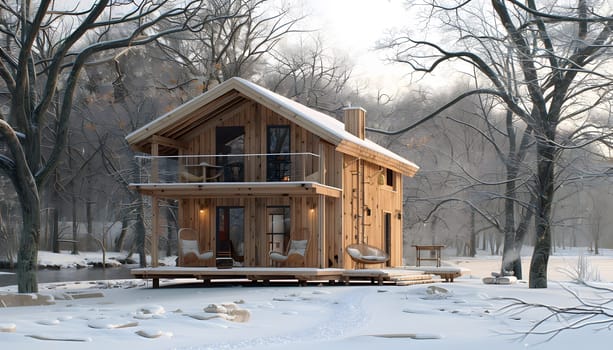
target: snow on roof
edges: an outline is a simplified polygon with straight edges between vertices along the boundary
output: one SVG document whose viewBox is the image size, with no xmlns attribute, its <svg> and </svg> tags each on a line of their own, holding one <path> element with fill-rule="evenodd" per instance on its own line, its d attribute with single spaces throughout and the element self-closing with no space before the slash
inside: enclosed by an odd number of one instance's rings
<svg viewBox="0 0 613 350">
<path fill-rule="evenodd" d="M 191 111 L 212 101 L 230 91 L 235 90 L 255 101 L 262 104 L 300 126 L 316 134 L 325 140 L 337 146 L 342 142 L 347 142 L 372 151 L 394 160 L 415 171 L 419 168 L 416 164 L 370 140 L 360 138 L 345 130 L 344 123 L 324 113 L 317 111 L 306 106 L 242 78 L 234 77 L 217 86 L 213 89 L 176 108 L 126 136 L 126 140 L 131 144 L 138 143 L 163 130 L 177 121 Z"/>
<path fill-rule="evenodd" d="M 345 130 L 345 124 L 338 120 L 324 113 L 317 111 L 297 102 L 262 87 L 258 85 L 241 78 L 232 78 L 247 86 L 262 95 L 273 101 L 275 101 L 286 109 L 291 111 L 310 123 L 317 125 L 320 128 L 328 131 L 333 134 L 338 140 L 345 140 L 385 155 L 398 161 L 418 169 L 418 166 L 399 155 L 368 139 L 361 139 L 353 134 Z"/>
</svg>

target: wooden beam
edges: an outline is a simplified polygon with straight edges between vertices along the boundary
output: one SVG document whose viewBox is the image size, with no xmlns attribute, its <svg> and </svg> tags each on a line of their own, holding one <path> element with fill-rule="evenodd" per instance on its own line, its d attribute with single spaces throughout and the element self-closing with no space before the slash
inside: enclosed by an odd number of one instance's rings
<svg viewBox="0 0 613 350">
<path fill-rule="evenodd" d="M 192 133 L 192 131 L 232 106 L 243 101 L 238 92 L 233 90 L 217 99 L 212 101 L 185 115 L 179 120 L 175 124 L 169 125 L 163 130 L 163 134 L 171 138 L 181 139 Z"/>
<path fill-rule="evenodd" d="M 305 183 L 301 182 L 273 183 L 261 182 L 259 183 L 180 183 L 162 184 L 158 183 L 146 184 L 130 184 L 130 188 L 138 191 L 143 194 L 163 198 L 172 198 L 176 199 L 189 198 L 208 198 L 231 197 L 269 197 L 292 196 L 313 196 L 322 195 L 336 198 L 340 198 L 342 190 L 338 188 L 309 182 Z"/>
<path fill-rule="evenodd" d="M 177 149 L 184 149 L 186 148 L 186 144 L 177 140 L 162 136 L 158 135 L 153 135 L 151 138 L 151 143 L 165 146 Z"/>
<path fill-rule="evenodd" d="M 126 138 L 129 144 L 134 144 L 141 143 L 153 134 L 157 134 L 161 131 L 180 123 L 186 116 L 191 114 L 205 106 L 210 102 L 228 93 L 233 91 L 235 92 L 233 84 L 226 84 L 226 89 L 214 89 L 191 100 L 183 104 L 146 125 L 128 135 Z"/>
<path fill-rule="evenodd" d="M 199 121 L 194 121 L 192 125 L 198 125 L 187 133 L 181 136 L 183 138 L 187 140 L 191 139 L 202 134 L 204 128 L 205 129 L 212 128 L 221 123 L 226 119 L 234 117 L 234 112 L 242 107 L 246 103 L 254 103 L 251 101 L 240 99 L 235 99 L 235 100 L 225 105 L 220 106 L 224 108 L 218 108 L 217 110 L 210 112 L 206 119 L 206 126 L 203 120 Z M 214 119 L 218 119 L 213 123 L 207 123 Z"/>
</svg>

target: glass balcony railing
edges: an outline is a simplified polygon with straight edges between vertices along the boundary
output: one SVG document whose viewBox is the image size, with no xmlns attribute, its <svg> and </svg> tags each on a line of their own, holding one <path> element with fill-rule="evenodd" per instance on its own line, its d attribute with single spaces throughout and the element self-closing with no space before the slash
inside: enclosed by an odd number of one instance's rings
<svg viewBox="0 0 613 350">
<path fill-rule="evenodd" d="M 193 183 L 216 182 L 283 182 L 294 181 L 301 182 L 305 181 L 320 182 L 319 169 L 319 156 L 311 153 L 272 153 L 270 154 L 243 154 L 221 155 L 160 156 L 135 156 L 139 166 L 139 183 Z"/>
</svg>

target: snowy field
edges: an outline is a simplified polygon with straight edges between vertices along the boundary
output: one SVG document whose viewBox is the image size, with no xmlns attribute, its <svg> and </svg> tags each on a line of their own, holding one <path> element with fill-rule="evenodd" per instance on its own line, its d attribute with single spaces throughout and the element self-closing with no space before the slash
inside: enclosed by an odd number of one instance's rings
<svg viewBox="0 0 613 350">
<path fill-rule="evenodd" d="M 579 258 L 570 254 L 551 257 L 549 272 L 551 279 L 548 289 L 530 290 L 525 282 L 509 285 L 484 285 L 480 279 L 499 268 L 499 257 L 451 258 L 446 262 L 468 268 L 471 272 L 453 282 L 400 287 L 396 286 L 355 285 L 347 286 L 310 285 L 305 287 L 274 285 L 224 285 L 205 288 L 199 284 L 162 281 L 160 289 L 151 289 L 149 283 L 139 280 L 102 281 L 40 284 L 40 298 L 53 303 L 49 305 L 0 308 L 0 343 L 3 349 L 120 349 L 336 349 L 486 349 L 577 349 L 587 345 L 597 348 L 608 348 L 613 338 L 610 315 L 607 322 L 565 331 L 547 341 L 548 336 L 523 335 L 549 314 L 545 310 L 533 308 L 521 313 L 504 309 L 513 303 L 505 298 L 516 298 L 529 302 L 564 307 L 577 306 L 580 299 L 594 304 L 613 299 L 613 292 L 593 289 L 573 282 L 570 276 L 557 269 L 575 270 Z M 607 251 L 601 256 L 589 256 L 587 260 L 599 287 L 613 288 L 613 252 Z M 544 324 L 536 331 L 547 331 L 567 326 L 570 319 L 555 319 Z M 15 286 L 0 288 L 0 294 L 13 294 Z M 595 317 L 594 322 L 608 319 Z"/>
</svg>

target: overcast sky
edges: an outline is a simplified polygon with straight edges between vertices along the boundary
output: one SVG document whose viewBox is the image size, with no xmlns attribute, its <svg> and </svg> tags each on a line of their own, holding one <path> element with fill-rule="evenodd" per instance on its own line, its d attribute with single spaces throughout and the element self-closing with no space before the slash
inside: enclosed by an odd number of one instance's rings
<svg viewBox="0 0 613 350">
<path fill-rule="evenodd" d="M 352 77 L 362 82 L 368 81 L 372 91 L 382 87 L 387 93 L 394 93 L 405 85 L 398 76 L 409 72 L 405 67 L 393 67 L 383 61 L 384 53 L 373 51 L 376 41 L 382 38 L 386 30 L 403 27 L 411 20 L 403 5 L 403 1 L 393 0 L 309 0 L 304 2 L 306 11 L 312 14 L 309 20 L 318 28 L 329 46 L 334 46 L 351 57 L 355 65 Z"/>
</svg>

